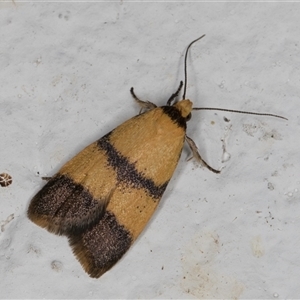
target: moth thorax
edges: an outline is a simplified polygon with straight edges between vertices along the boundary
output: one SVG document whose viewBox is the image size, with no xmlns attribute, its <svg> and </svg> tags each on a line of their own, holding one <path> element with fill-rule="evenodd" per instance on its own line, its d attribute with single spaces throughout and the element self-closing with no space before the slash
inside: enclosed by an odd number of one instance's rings
<svg viewBox="0 0 300 300">
<path fill-rule="evenodd" d="M 183 118 L 185 118 L 191 113 L 193 104 L 190 100 L 186 99 L 187 100 L 182 100 L 173 105 L 180 111 L 180 112 Z"/>
</svg>

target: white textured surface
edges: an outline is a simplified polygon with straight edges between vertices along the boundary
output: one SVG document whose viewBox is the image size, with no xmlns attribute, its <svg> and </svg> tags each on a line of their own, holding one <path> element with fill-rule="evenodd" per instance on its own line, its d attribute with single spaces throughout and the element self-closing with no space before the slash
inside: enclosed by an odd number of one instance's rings
<svg viewBox="0 0 300 300">
<path fill-rule="evenodd" d="M 128 3 L 124 1 L 113 3 L 24 3 L 16 2 L 0 2 L 0 127 L 0 173 L 6 172 L 13 176 L 13 184 L 6 188 L 0 188 L 0 219 L 2 227 L 0 234 L 0 297 L 7 298 L 272 298 L 299 298 L 300 240 L 299 117 L 300 55 L 299 51 L 300 13 L 299 3 Z M 37 227 L 26 218 L 26 209 L 31 198 L 44 184 L 39 175 L 50 176 L 81 149 L 138 112 L 138 108 L 130 96 L 129 89 L 133 85 L 138 96 L 162 105 L 175 90 L 183 76 L 182 71 L 183 55 L 187 43 L 205 33 L 206 37 L 193 46 L 189 58 L 189 75 L 188 96 L 196 106 L 212 106 L 281 114 L 288 117 L 289 121 L 266 117 L 208 112 L 194 112 L 187 132 L 199 146 L 202 156 L 215 168 L 224 167 L 219 176 L 184 160 L 190 155 L 185 148 L 180 163 L 155 215 L 138 241 L 115 267 L 97 280 L 88 277 L 72 254 L 66 239 L 51 234 Z M 225 139 L 226 150 L 230 157 L 222 164 L 222 139 Z M 224 116 L 231 120 L 224 122 Z"/>
</svg>

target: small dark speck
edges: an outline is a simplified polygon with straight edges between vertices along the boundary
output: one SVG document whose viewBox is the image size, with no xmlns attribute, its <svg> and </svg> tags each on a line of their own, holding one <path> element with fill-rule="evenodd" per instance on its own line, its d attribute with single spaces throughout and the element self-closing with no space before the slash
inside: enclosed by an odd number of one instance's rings
<svg viewBox="0 0 300 300">
<path fill-rule="evenodd" d="M 60 272 L 62 270 L 63 266 L 63 264 L 59 261 L 55 260 L 51 262 L 51 269 L 57 272 Z"/>
<path fill-rule="evenodd" d="M 225 122 L 230 122 L 230 119 L 229 119 L 225 117 L 223 118 Z"/>
<path fill-rule="evenodd" d="M 2 187 L 6 187 L 10 185 L 12 182 L 12 176 L 6 173 L 1 173 L 0 176 L 0 184 Z"/>
<path fill-rule="evenodd" d="M 68 11 L 64 14 L 61 13 L 57 16 L 61 19 L 65 19 L 63 20 L 67 21 L 69 20 L 69 11 Z"/>
</svg>

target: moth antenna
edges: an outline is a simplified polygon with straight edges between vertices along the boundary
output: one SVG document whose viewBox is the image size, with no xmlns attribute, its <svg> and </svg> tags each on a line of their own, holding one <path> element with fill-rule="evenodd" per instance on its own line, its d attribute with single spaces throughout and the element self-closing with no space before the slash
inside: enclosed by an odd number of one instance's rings
<svg viewBox="0 0 300 300">
<path fill-rule="evenodd" d="M 183 83 L 184 82 L 180 81 L 180 84 L 176 92 L 174 94 L 170 95 L 172 96 L 168 99 L 167 104 L 169 107 L 178 95 L 181 89 L 182 89 Z"/>
<path fill-rule="evenodd" d="M 183 101 L 185 99 L 187 84 L 187 57 L 189 49 L 192 45 L 193 44 L 204 37 L 205 35 L 205 34 L 191 42 L 188 46 L 185 54 L 184 65 L 184 76 L 185 78 L 184 82 L 184 86 L 183 99 L 182 97 Z"/>
<path fill-rule="evenodd" d="M 203 107 L 205 108 L 194 108 L 191 110 L 208 110 L 221 111 L 237 113 L 243 114 L 258 115 L 263 116 L 267 116 L 279 118 L 286 120 L 288 120 L 288 119 L 282 116 L 274 114 L 266 113 L 262 113 L 252 112 L 236 110 L 229 109 L 215 108 L 209 108 Z"/>
</svg>

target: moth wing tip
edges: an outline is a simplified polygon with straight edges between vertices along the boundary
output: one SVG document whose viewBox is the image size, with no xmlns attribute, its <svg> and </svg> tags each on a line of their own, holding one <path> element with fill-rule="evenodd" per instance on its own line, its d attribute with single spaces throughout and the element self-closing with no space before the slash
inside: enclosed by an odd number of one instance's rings
<svg viewBox="0 0 300 300">
<path fill-rule="evenodd" d="M 107 267 L 97 267 L 95 261 L 92 256 L 85 248 L 83 244 L 82 237 L 79 235 L 69 235 L 68 237 L 70 246 L 74 255 L 80 263 L 82 267 L 88 275 L 92 278 L 99 278 L 115 264 L 108 264 Z"/>
</svg>

